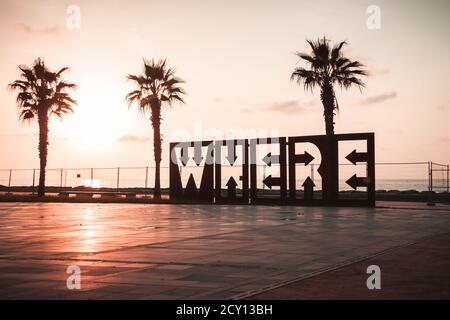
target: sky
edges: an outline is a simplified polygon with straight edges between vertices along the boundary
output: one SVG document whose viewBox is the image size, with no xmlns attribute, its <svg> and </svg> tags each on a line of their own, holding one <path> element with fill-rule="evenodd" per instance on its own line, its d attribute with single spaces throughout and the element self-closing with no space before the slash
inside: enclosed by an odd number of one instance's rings
<svg viewBox="0 0 450 320">
<path fill-rule="evenodd" d="M 325 134 L 319 91 L 307 92 L 290 80 L 290 73 L 301 64 L 294 52 L 309 52 L 306 40 L 326 36 L 333 42 L 347 41 L 346 55 L 365 64 L 370 75 L 365 81 L 366 89 L 335 90 L 341 110 L 336 119 L 336 133 L 361 132 L 376 132 L 376 161 L 402 162 L 421 161 L 450 162 L 450 93 L 448 83 L 450 74 L 449 1 L 374 0 L 366 1 L 285 0 L 209 1 L 189 0 L 141 1 L 133 0 L 121 1 L 1 0 L 0 5 L 0 132 L 0 169 L 15 168 L 38 168 L 38 123 L 24 124 L 19 123 L 14 94 L 8 91 L 7 85 L 18 77 L 18 65 L 32 63 L 35 58 L 43 57 L 49 67 L 56 69 L 69 66 L 66 79 L 78 84 L 78 89 L 73 95 L 78 101 L 77 110 L 62 121 L 55 119 L 51 120 L 48 168 L 73 167 L 151 166 L 153 162 L 152 130 L 148 116 L 141 116 L 136 109 L 129 110 L 124 98 L 133 86 L 126 81 L 126 75 L 140 73 L 142 69 L 142 58 L 167 57 L 170 65 L 176 67 L 177 74 L 186 81 L 185 88 L 188 93 L 185 105 L 176 105 L 163 111 L 163 161 L 168 161 L 168 142 L 222 136 L 292 136 Z M 380 7 L 380 29 L 369 29 L 367 9 L 371 4 Z M 80 9 L 79 28 L 73 28 L 71 4 Z"/>
</svg>

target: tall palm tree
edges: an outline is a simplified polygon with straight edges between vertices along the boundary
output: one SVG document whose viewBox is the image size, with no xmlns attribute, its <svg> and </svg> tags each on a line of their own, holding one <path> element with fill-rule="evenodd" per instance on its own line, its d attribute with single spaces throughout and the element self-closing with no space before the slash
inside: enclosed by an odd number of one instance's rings
<svg viewBox="0 0 450 320">
<path fill-rule="evenodd" d="M 359 76 L 366 76 L 367 72 L 363 69 L 364 65 L 357 61 L 353 61 L 343 55 L 342 49 L 346 42 L 341 42 L 333 47 L 330 46 L 329 40 L 324 37 L 315 41 L 306 40 L 311 48 L 311 53 L 309 54 L 299 52 L 295 54 L 301 59 L 307 62 L 308 68 L 299 67 L 294 70 L 291 76 L 291 80 L 296 80 L 299 84 L 303 83 L 305 90 L 309 89 L 312 91 L 315 87 L 319 87 L 321 91 L 321 98 L 324 110 L 325 127 L 327 136 L 334 136 L 334 119 L 335 111 L 339 111 L 339 107 L 337 101 L 333 85 L 337 84 L 341 87 L 347 89 L 352 86 L 358 86 L 360 89 L 365 86 Z"/>
<path fill-rule="evenodd" d="M 38 195 L 40 197 L 45 196 L 45 181 L 49 139 L 49 117 L 54 115 L 62 119 L 64 115 L 72 112 L 74 106 L 78 103 L 66 92 L 69 90 L 76 90 L 76 85 L 63 80 L 62 76 L 69 68 L 65 67 L 56 72 L 54 72 L 47 68 L 43 59 L 37 58 L 34 62 L 31 67 L 23 65 L 19 66 L 20 74 L 20 78 L 9 84 L 10 90 L 17 91 L 17 105 L 20 110 L 19 119 L 23 122 L 29 122 L 34 119 L 37 119 L 39 127 L 39 147 L 40 169 Z"/>
<path fill-rule="evenodd" d="M 142 114 L 150 111 L 150 119 L 154 133 L 153 137 L 155 166 L 155 179 L 154 198 L 161 198 L 160 177 L 160 168 L 162 149 L 162 141 L 160 129 L 161 123 L 161 107 L 164 105 L 171 106 L 176 102 L 184 103 L 183 97 L 186 93 L 180 85 L 185 81 L 175 76 L 175 70 L 168 67 L 166 59 L 161 59 L 157 61 L 153 59 L 149 60 L 144 59 L 144 69 L 142 75 L 128 75 L 127 78 L 133 82 L 137 89 L 132 91 L 127 94 L 126 99 L 130 108 L 133 103 L 137 103 L 139 109 Z"/>
</svg>

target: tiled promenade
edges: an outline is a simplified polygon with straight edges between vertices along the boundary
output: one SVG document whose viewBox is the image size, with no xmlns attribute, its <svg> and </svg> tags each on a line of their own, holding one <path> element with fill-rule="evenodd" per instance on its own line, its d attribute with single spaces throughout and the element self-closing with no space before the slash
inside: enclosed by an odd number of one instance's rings
<svg viewBox="0 0 450 320">
<path fill-rule="evenodd" d="M 448 206 L 429 208 L 425 207 L 371 208 L 322 208 L 250 206 L 171 205 L 41 203 L 0 203 L 0 299 L 122 299 L 192 299 L 241 297 L 268 287 L 364 258 L 394 247 L 417 241 L 425 237 L 450 231 L 450 213 Z M 81 290 L 68 290 L 66 284 L 66 267 L 77 264 L 81 269 Z"/>
</svg>

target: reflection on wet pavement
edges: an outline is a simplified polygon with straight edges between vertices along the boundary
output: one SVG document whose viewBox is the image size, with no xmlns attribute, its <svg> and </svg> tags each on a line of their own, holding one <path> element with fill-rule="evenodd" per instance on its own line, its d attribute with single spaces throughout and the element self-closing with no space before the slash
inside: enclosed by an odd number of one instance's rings
<svg viewBox="0 0 450 320">
<path fill-rule="evenodd" d="M 377 208 L 342 208 L 251 206 L 109 204 L 39 203 L 0 203 L 0 298 L 81 299 L 180 299 L 227 298 L 263 288 L 358 259 L 438 233 L 450 231 L 450 212 L 446 210 L 424 210 Z M 66 288 L 67 268 L 70 264 L 81 267 L 81 290 L 70 290 Z"/>
</svg>

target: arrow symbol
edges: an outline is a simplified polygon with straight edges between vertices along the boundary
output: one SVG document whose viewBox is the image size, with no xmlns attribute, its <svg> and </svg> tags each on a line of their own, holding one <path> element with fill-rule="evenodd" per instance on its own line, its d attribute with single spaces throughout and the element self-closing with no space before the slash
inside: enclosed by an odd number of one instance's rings
<svg viewBox="0 0 450 320">
<path fill-rule="evenodd" d="M 263 180 L 263 183 L 270 189 L 272 189 L 272 186 L 280 186 L 281 184 L 281 178 L 279 177 L 273 177 L 270 175 Z"/>
<path fill-rule="evenodd" d="M 304 188 L 304 199 L 307 200 L 312 200 L 313 198 L 313 190 L 315 186 L 315 185 L 312 179 L 308 176 L 307 178 L 302 185 Z"/>
<path fill-rule="evenodd" d="M 235 199 L 236 197 L 236 191 L 237 183 L 233 177 L 232 178 L 231 176 L 226 185 L 228 188 L 228 199 Z"/>
<path fill-rule="evenodd" d="M 237 158 L 236 153 L 236 141 L 233 141 L 232 145 L 227 142 L 227 154 L 226 158 L 232 167 L 235 162 Z"/>
<path fill-rule="evenodd" d="M 294 159 L 295 163 L 304 163 L 306 167 L 314 158 L 312 155 L 305 151 L 305 152 L 306 153 L 302 154 L 295 155 Z"/>
<path fill-rule="evenodd" d="M 365 152 L 362 153 L 356 152 L 356 149 L 346 156 L 347 161 L 348 160 L 355 165 L 358 163 L 356 162 L 367 162 L 368 156 L 369 155 Z"/>
<path fill-rule="evenodd" d="M 356 187 L 367 187 L 368 185 L 368 178 L 366 177 L 357 177 L 357 175 L 355 173 L 351 178 L 346 181 L 347 184 L 355 190 L 358 188 Z"/>
<path fill-rule="evenodd" d="M 192 173 L 191 173 L 188 180 L 186 187 L 184 191 L 184 197 L 188 199 L 193 200 L 197 198 L 197 189 L 196 185 L 195 180 Z"/>
<path fill-rule="evenodd" d="M 203 159 L 201 151 L 202 151 L 202 145 L 200 143 L 196 143 L 194 146 L 194 155 L 193 159 L 197 166 L 201 165 L 200 164 Z"/>
<path fill-rule="evenodd" d="M 280 156 L 278 155 L 271 155 L 271 152 L 270 152 L 262 159 L 270 168 L 272 164 L 279 164 L 279 160 Z"/>
<path fill-rule="evenodd" d="M 208 144 L 206 156 L 206 160 L 205 164 L 213 164 L 214 162 L 214 155 L 213 151 L 214 149 L 214 145 L 211 143 L 209 146 Z"/>
<path fill-rule="evenodd" d="M 188 149 L 186 144 L 183 144 L 180 151 L 180 159 L 183 166 L 185 167 L 189 160 L 187 149 Z"/>
</svg>

